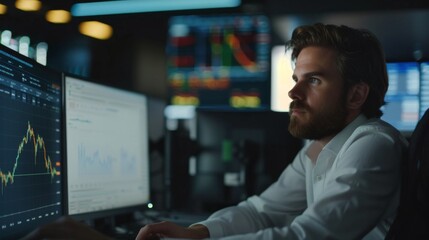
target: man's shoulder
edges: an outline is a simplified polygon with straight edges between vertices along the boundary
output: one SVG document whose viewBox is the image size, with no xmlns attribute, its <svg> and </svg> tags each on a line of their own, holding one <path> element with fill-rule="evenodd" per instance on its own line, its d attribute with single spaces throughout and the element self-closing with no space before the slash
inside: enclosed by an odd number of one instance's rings
<svg viewBox="0 0 429 240">
<path fill-rule="evenodd" d="M 383 120 L 378 118 L 370 118 L 372 119 L 368 119 L 361 124 L 361 125 L 357 128 L 361 130 L 370 129 L 378 129 L 382 131 L 386 131 L 399 132 L 395 127 Z"/>
<path fill-rule="evenodd" d="M 356 134 L 381 134 L 389 136 L 395 139 L 398 139 L 405 140 L 405 138 L 400 131 L 390 124 L 383 120 L 378 118 L 371 118 L 373 119 L 368 119 L 356 128 L 353 135 Z"/>
</svg>

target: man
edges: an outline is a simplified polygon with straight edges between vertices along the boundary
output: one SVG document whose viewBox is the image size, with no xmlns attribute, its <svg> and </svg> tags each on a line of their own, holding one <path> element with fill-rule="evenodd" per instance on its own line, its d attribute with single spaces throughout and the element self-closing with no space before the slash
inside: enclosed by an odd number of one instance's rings
<svg viewBox="0 0 429 240">
<path fill-rule="evenodd" d="M 205 221 L 185 229 L 168 222 L 147 225 L 140 230 L 137 240 L 150 239 L 154 237 L 243 239 L 383 239 L 396 214 L 399 198 L 400 174 L 400 163 L 406 147 L 406 142 L 394 128 L 379 119 L 382 114 L 379 108 L 383 105 L 388 82 L 383 52 L 378 41 L 370 32 L 342 26 L 317 24 L 296 28 L 287 47 L 292 51 L 292 59 L 296 62 L 292 78 L 296 85 L 288 92 L 291 98 L 289 130 L 293 136 L 312 140 L 298 154 L 276 182 L 260 195 L 251 197 L 238 205 L 217 211 Z"/>
<path fill-rule="evenodd" d="M 209 238 L 236 239 L 318 239 L 383 239 L 395 215 L 399 200 L 400 174 L 400 163 L 407 144 L 398 131 L 379 119 L 382 114 L 380 108 L 384 103 L 384 98 L 388 85 L 384 55 L 378 40 L 366 30 L 358 30 L 343 26 L 317 24 L 296 28 L 287 47 L 292 50 L 292 57 L 295 63 L 293 78 L 295 85 L 288 94 L 293 100 L 291 105 L 289 131 L 296 137 L 311 140 L 298 154 L 294 160 L 284 171 L 278 180 L 258 196 L 253 196 L 237 205 L 220 210 L 211 215 L 207 220 L 184 228 L 169 222 L 149 224 L 142 228 L 137 236 L 137 240 L 154 239 L 162 237 L 197 239 Z M 85 233 L 80 235 L 99 239 L 103 237 L 72 221 L 64 220 L 38 230 L 31 236 L 49 236 L 56 228 L 72 234 Z M 70 227 L 85 231 L 69 231 Z"/>
</svg>

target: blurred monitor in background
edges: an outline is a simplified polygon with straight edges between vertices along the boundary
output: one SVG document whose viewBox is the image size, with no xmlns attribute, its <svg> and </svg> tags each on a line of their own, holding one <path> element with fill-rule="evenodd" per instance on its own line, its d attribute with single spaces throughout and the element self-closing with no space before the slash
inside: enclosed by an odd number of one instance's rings
<svg viewBox="0 0 429 240">
<path fill-rule="evenodd" d="M 387 104 L 382 107 L 383 115 L 381 118 L 394 126 L 399 130 L 406 135 L 410 135 L 414 129 L 420 117 L 420 72 L 418 62 L 387 62 L 387 71 L 389 79 L 389 86 L 386 95 L 385 100 Z"/>
<path fill-rule="evenodd" d="M 167 48 L 167 69 L 169 100 L 168 105 L 189 105 L 213 108 L 236 108 L 269 109 L 270 99 L 270 83 L 269 79 L 270 45 L 271 40 L 269 19 L 262 15 L 243 15 L 237 15 L 177 16 L 170 18 L 168 25 Z"/>
<path fill-rule="evenodd" d="M 286 52 L 285 45 L 277 45 L 273 47 L 271 53 L 271 110 L 281 112 L 289 112 L 289 106 L 292 101 L 288 94 L 294 85 L 294 81 L 292 79 L 293 71 L 293 67 L 291 59 L 291 55 L 290 51 Z"/>
</svg>

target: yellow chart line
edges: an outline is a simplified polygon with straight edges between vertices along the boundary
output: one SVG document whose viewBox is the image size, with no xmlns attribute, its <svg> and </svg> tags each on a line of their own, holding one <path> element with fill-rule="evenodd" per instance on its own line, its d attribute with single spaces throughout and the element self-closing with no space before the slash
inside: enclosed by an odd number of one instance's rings
<svg viewBox="0 0 429 240">
<path fill-rule="evenodd" d="M 15 176 L 19 176 L 15 174 L 15 173 L 18 166 L 21 154 L 24 148 L 29 142 L 33 143 L 34 151 L 34 164 L 37 165 L 37 155 L 39 150 L 43 151 L 43 155 L 44 165 L 47 171 L 45 174 L 50 174 L 52 179 L 55 175 L 59 174 L 55 168 L 52 164 L 52 162 L 47 154 L 45 143 L 43 138 L 37 134 L 37 136 L 34 130 L 31 126 L 30 122 L 28 122 L 26 134 L 23 136 L 22 140 L 18 146 L 17 155 L 15 159 L 15 163 L 14 163 L 12 171 L 3 172 L 0 168 L 0 176 L 2 187 L 2 194 L 5 187 L 9 184 L 13 184 Z"/>
</svg>

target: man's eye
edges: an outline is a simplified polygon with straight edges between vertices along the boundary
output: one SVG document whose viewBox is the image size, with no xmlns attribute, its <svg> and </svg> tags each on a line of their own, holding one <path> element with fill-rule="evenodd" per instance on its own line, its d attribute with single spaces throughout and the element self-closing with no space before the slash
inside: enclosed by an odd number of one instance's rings
<svg viewBox="0 0 429 240">
<path fill-rule="evenodd" d="M 309 82 L 312 84 L 319 84 L 320 82 L 321 81 L 317 78 L 309 78 Z"/>
</svg>

